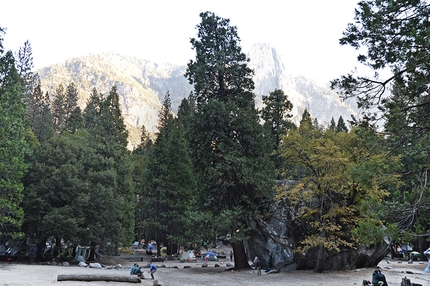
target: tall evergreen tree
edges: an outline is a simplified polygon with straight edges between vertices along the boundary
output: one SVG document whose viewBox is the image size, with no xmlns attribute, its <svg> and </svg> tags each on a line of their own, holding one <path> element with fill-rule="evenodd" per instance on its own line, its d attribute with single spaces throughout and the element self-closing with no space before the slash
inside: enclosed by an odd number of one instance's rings
<svg viewBox="0 0 430 286">
<path fill-rule="evenodd" d="M 103 159 L 100 163 L 107 172 L 113 174 L 114 180 L 111 186 L 113 189 L 116 200 L 116 205 L 111 210 L 112 219 L 116 220 L 116 239 L 112 242 L 118 242 L 131 243 L 135 226 L 135 221 L 134 217 L 136 201 L 132 176 L 133 168 L 130 157 L 130 153 L 127 149 L 128 139 L 128 132 L 126 129 L 120 107 L 119 95 L 114 85 L 105 99 L 94 89 L 91 95 L 83 116 L 85 125 L 92 137 L 92 145 Z"/>
<path fill-rule="evenodd" d="M 189 153 L 189 145 L 185 138 L 185 133 L 182 124 L 178 119 L 174 119 L 172 113 L 169 93 L 167 93 L 164 100 L 159 119 L 159 132 L 153 148 L 148 159 L 148 165 L 146 177 L 146 191 L 144 192 L 146 209 L 148 209 L 147 224 L 152 226 L 155 231 L 154 236 L 156 236 L 158 249 L 161 243 L 167 246 L 169 255 L 174 253 L 174 246 L 187 243 L 191 237 L 187 237 L 187 230 L 191 227 L 189 218 L 188 217 L 192 207 L 196 205 L 193 195 L 195 187 L 195 183 L 191 160 Z"/>
<path fill-rule="evenodd" d="M 40 142 L 46 141 L 48 139 L 53 135 L 52 117 L 49 104 L 50 104 L 48 94 L 43 94 L 41 87 L 41 82 L 38 74 L 33 73 L 33 62 L 32 51 L 30 43 L 27 41 L 19 50 L 18 55 L 17 68 L 23 82 L 24 89 L 22 101 L 25 104 L 27 117 L 27 124 L 32 130 Z"/>
<path fill-rule="evenodd" d="M 331 121 L 329 127 L 330 130 L 335 131 L 336 129 L 336 123 L 333 117 L 332 116 Z"/>
<path fill-rule="evenodd" d="M 78 92 L 76 87 L 74 83 L 72 82 L 67 86 L 65 94 L 64 110 L 65 112 L 65 120 L 64 125 L 67 126 L 72 115 L 74 111 L 78 106 Z M 76 115 L 75 113 L 75 117 L 73 120 L 77 121 L 76 120 Z"/>
<path fill-rule="evenodd" d="M 347 128 L 342 116 L 340 115 L 337 123 L 336 130 L 338 132 L 348 132 L 348 128 Z"/>
<path fill-rule="evenodd" d="M 193 133 L 195 170 L 198 170 L 199 186 L 206 210 L 213 212 L 225 228 L 219 230 L 234 234 L 232 241 L 236 268 L 244 269 L 249 267 L 244 247 L 244 243 L 249 222 L 264 211 L 268 198 L 270 198 L 274 175 L 269 156 L 271 149 L 268 145 L 254 105 L 253 82 L 253 72 L 247 65 L 248 60 L 241 50 L 236 27 L 230 26 L 228 19 L 223 19 L 210 12 L 200 13 L 201 23 L 197 25 L 198 39 L 191 39 L 192 48 L 196 50 L 196 59 L 190 61 L 185 75 L 193 86 L 197 102 L 197 111 L 194 118 Z"/>
<path fill-rule="evenodd" d="M 59 83 L 61 84 L 57 87 L 52 99 L 51 104 L 51 110 L 53 122 L 53 125 L 55 134 L 59 134 L 62 130 L 65 124 L 66 120 L 66 113 L 65 109 L 66 101 L 66 96 L 63 84 Z"/>
<path fill-rule="evenodd" d="M 270 129 L 270 132 L 274 138 L 275 144 L 275 150 L 277 150 L 281 142 L 281 138 L 287 133 L 287 130 L 293 128 L 294 124 L 287 119 L 293 117 L 290 113 L 294 105 L 288 100 L 288 96 L 280 89 L 275 89 L 274 91 L 262 97 L 264 106 L 260 112 L 261 113 L 261 117 L 264 121 L 264 125 Z"/>
<path fill-rule="evenodd" d="M 26 143 L 24 139 L 24 134 L 25 108 L 21 100 L 23 88 L 20 77 L 15 66 L 15 61 L 12 52 L 9 51 L 3 54 L 2 37 L 5 31 L 0 27 L 0 130 L 0 215 L 0 239 L 3 240 L 10 238 L 15 238 L 21 235 L 21 225 L 23 221 L 23 211 L 20 205 L 23 197 L 22 193 L 23 187 L 21 180 L 24 174 L 26 167 L 24 160 L 24 156 L 26 148 Z"/>
</svg>

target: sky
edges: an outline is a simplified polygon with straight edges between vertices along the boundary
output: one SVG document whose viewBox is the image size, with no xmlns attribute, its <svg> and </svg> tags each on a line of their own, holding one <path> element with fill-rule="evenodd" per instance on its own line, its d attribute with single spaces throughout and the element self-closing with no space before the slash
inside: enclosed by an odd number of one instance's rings
<svg viewBox="0 0 430 286">
<path fill-rule="evenodd" d="M 257 0 L 253 1 L 233 0 L 139 0 L 73 0 L 0 0 L 0 26 L 7 29 L 4 38 L 4 47 L 15 52 L 28 40 L 32 46 L 35 69 L 76 57 L 104 52 L 113 52 L 137 57 L 159 63 L 168 63 L 185 65 L 196 55 L 190 44 L 190 38 L 197 38 L 196 26 L 201 20 L 199 13 L 207 11 L 213 12 L 218 16 L 229 19 L 232 26 L 236 26 L 241 42 L 242 52 L 248 52 L 254 44 L 263 43 L 272 45 L 279 53 L 288 72 L 295 74 L 302 74 L 320 80 L 328 81 L 350 72 L 357 64 L 357 53 L 352 47 L 339 45 L 339 41 L 348 24 L 354 21 L 354 10 L 357 6 L 358 0 Z"/>
</svg>

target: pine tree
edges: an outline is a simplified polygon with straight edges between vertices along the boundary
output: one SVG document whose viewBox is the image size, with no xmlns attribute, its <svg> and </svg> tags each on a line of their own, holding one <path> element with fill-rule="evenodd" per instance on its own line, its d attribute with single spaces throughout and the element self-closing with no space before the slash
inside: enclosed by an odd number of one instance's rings
<svg viewBox="0 0 430 286">
<path fill-rule="evenodd" d="M 24 174 L 26 167 L 24 160 L 24 156 L 27 146 L 24 137 L 25 108 L 21 100 L 23 88 L 20 77 L 15 67 L 15 61 L 12 52 L 8 51 L 3 55 L 2 37 L 4 30 L 0 27 L 0 123 L 0 193 L 0 238 L 2 240 L 19 237 L 22 233 L 20 232 L 24 214 L 21 206 L 23 186 L 21 180 Z"/>
<path fill-rule="evenodd" d="M 288 100 L 288 96 L 280 89 L 276 89 L 272 92 L 270 92 L 268 96 L 262 96 L 264 106 L 260 112 L 261 117 L 264 121 L 264 125 L 268 127 L 272 136 L 274 137 L 275 147 L 274 149 L 277 150 L 281 142 L 281 138 L 287 133 L 287 130 L 293 128 L 294 124 L 287 119 L 293 117 L 290 113 L 294 105 Z"/>
<path fill-rule="evenodd" d="M 48 94 L 44 95 L 41 89 L 41 82 L 38 74 L 33 73 L 33 62 L 32 51 L 30 43 L 27 41 L 20 49 L 18 55 L 17 67 L 24 86 L 23 96 L 22 100 L 26 108 L 27 120 L 26 122 L 32 130 L 39 142 L 47 141 L 46 140 L 53 136 L 54 132 L 52 124 L 52 118 L 49 105 L 50 103 Z"/>
<path fill-rule="evenodd" d="M 246 236 L 246 230 L 256 214 L 264 212 L 274 178 L 273 166 L 270 161 L 269 154 L 271 152 L 262 127 L 259 123 L 258 113 L 255 108 L 254 101 L 255 96 L 252 92 L 254 85 L 252 78 L 253 72 L 247 65 L 248 60 L 245 54 L 241 52 L 240 41 L 235 27 L 229 25 L 229 20 L 221 18 L 210 12 L 200 13 L 202 21 L 197 27 L 199 39 L 191 39 L 192 48 L 196 50 L 196 59 L 189 62 L 185 76 L 194 87 L 197 104 L 197 109 L 193 123 L 193 145 L 195 169 L 198 173 L 200 193 L 205 198 L 204 207 L 206 211 L 217 215 L 213 219 L 219 219 L 219 230 L 234 234 L 232 240 L 236 268 L 241 269 L 249 268 L 248 261 L 244 247 Z"/>
<path fill-rule="evenodd" d="M 159 132 L 152 150 L 148 159 L 148 167 L 145 181 L 146 183 L 144 195 L 146 208 L 149 212 L 146 221 L 154 231 L 154 234 L 157 238 L 157 247 L 162 243 L 167 246 L 169 255 L 174 252 L 173 246 L 188 243 L 191 237 L 186 237 L 187 230 L 191 227 L 189 218 L 188 217 L 192 207 L 196 205 L 193 198 L 193 194 L 195 187 L 194 176 L 189 151 L 189 145 L 185 138 L 185 133 L 181 122 L 177 119 L 173 119 L 169 93 L 167 93 L 164 99 L 161 111 L 159 117 Z"/>
<path fill-rule="evenodd" d="M 74 83 L 72 82 L 67 86 L 65 94 L 64 110 L 65 114 L 65 120 L 64 125 L 67 126 L 72 115 L 74 111 L 78 106 L 78 93 Z M 76 122 L 76 118 L 74 119 Z M 76 117 L 76 113 L 75 116 Z"/>
<path fill-rule="evenodd" d="M 57 134 L 61 133 L 61 132 L 64 127 L 66 120 L 66 113 L 65 109 L 66 101 L 66 97 L 64 87 L 61 83 L 57 88 L 53 96 L 53 98 L 51 104 L 51 110 L 53 122 L 53 125 L 55 134 Z"/>
<path fill-rule="evenodd" d="M 105 99 L 94 88 L 83 115 L 85 128 L 90 132 L 92 139 L 92 146 L 101 157 L 100 164 L 104 168 L 106 172 L 113 175 L 115 179 L 112 184 L 116 205 L 110 210 L 111 214 L 112 220 L 116 221 L 114 233 L 116 238 L 113 242 L 123 242 L 131 243 L 135 226 L 135 220 L 134 216 L 136 201 L 135 190 L 132 177 L 133 167 L 130 156 L 130 152 L 127 150 L 128 138 L 128 132 L 126 129 L 120 107 L 119 96 L 116 88 L 114 85 Z"/>
<path fill-rule="evenodd" d="M 329 128 L 330 130 L 335 131 L 336 129 L 336 123 L 333 117 L 332 116 Z"/>
<path fill-rule="evenodd" d="M 336 131 L 339 132 L 348 132 L 348 128 L 347 128 L 345 123 L 342 117 L 343 116 L 339 116 L 338 123 L 337 121 Z"/>
</svg>

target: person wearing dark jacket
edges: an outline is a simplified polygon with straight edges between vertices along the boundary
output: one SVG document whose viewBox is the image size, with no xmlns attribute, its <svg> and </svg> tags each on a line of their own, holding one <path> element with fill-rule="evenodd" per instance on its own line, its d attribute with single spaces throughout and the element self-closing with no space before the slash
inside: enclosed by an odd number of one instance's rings
<svg viewBox="0 0 430 286">
<path fill-rule="evenodd" d="M 373 285 L 382 286 L 388 286 L 387 282 L 386 281 L 385 275 L 382 273 L 380 269 L 377 269 L 373 272 L 372 277 L 372 283 Z"/>
</svg>

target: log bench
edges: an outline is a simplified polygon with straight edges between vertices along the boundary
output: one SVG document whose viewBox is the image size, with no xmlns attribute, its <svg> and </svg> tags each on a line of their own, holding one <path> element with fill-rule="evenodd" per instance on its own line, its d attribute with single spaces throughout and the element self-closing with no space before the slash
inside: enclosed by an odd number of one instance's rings
<svg viewBox="0 0 430 286">
<path fill-rule="evenodd" d="M 57 277 L 57 281 L 104 281 L 111 282 L 109 281 L 119 282 L 140 283 L 141 283 L 141 279 L 136 276 L 119 276 L 99 275 L 95 275 L 87 274 L 81 275 L 75 274 L 73 275 L 58 275 Z"/>
</svg>

